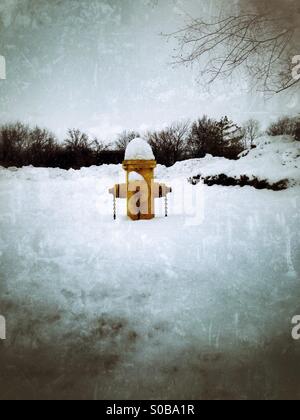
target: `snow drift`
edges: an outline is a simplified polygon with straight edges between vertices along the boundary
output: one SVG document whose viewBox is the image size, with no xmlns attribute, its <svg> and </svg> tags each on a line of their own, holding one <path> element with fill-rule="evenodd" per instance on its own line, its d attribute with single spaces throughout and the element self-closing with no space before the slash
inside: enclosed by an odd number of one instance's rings
<svg viewBox="0 0 300 420">
<path fill-rule="evenodd" d="M 264 181 L 270 185 L 278 184 L 286 180 L 287 186 L 300 185 L 300 142 L 295 141 L 292 137 L 286 136 L 270 137 L 266 136 L 259 139 L 255 148 L 249 151 L 242 153 L 239 160 L 235 161 L 222 158 L 213 157 L 209 155 L 202 159 L 196 159 L 184 162 L 177 163 L 168 173 L 172 175 L 178 172 L 187 176 L 196 181 L 200 179 L 210 179 L 221 175 L 238 180 L 242 177 L 247 177 L 250 181 L 255 179 L 259 181 Z M 163 168 L 160 173 L 164 174 Z"/>
</svg>

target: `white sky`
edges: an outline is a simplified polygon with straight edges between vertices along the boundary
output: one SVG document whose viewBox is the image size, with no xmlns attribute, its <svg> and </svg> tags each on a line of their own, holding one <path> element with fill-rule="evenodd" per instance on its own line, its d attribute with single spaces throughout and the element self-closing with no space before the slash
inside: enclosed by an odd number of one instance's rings
<svg viewBox="0 0 300 420">
<path fill-rule="evenodd" d="M 197 81 L 198 69 L 171 66 L 173 50 L 176 45 L 159 34 L 174 31 L 183 25 L 189 13 L 194 16 L 210 16 L 216 13 L 215 3 L 221 0 L 1 0 L 0 11 L 0 55 L 5 56 L 7 64 L 7 81 L 0 81 L 0 122 L 19 120 L 48 127 L 62 139 L 68 128 L 79 128 L 99 137 L 108 140 L 124 129 L 144 130 L 161 127 L 176 120 L 197 118 L 205 114 L 214 117 L 220 117 L 226 114 L 239 123 L 250 117 L 260 118 L 264 125 L 279 115 L 299 112 L 299 97 L 277 97 L 267 101 L 260 95 L 247 93 L 247 84 L 238 78 L 225 84 L 220 82 L 208 92 Z M 234 6 L 236 0 L 227 0 L 226 5 Z"/>
</svg>

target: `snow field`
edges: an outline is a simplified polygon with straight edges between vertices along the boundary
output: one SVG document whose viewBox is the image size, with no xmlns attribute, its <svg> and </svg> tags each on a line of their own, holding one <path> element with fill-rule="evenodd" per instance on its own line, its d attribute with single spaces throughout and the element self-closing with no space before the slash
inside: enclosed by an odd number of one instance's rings
<svg viewBox="0 0 300 420">
<path fill-rule="evenodd" d="M 130 222 L 125 217 L 125 203 L 118 204 L 118 220 L 112 221 L 112 200 L 108 190 L 113 184 L 125 180 L 121 165 L 70 171 L 31 168 L 0 170 L 0 314 L 6 316 L 8 340 L 0 343 L 0 397 L 11 397 L 18 394 L 36 398 L 188 398 L 258 398 L 299 397 L 300 345 L 290 339 L 291 320 L 300 310 L 300 214 L 299 209 L 300 187 L 294 187 L 282 192 L 259 191 L 252 188 L 191 186 L 186 182 L 197 162 L 188 160 L 169 169 L 158 167 L 157 177 L 173 187 L 169 218 L 163 218 L 163 202 L 158 205 L 158 217 L 152 221 Z"/>
</svg>

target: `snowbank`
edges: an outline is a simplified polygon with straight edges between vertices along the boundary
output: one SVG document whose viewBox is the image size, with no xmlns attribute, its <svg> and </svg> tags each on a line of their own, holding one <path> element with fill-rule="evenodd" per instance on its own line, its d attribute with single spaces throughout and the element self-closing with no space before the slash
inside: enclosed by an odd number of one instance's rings
<svg viewBox="0 0 300 420">
<path fill-rule="evenodd" d="M 300 142 L 295 141 L 292 137 L 286 136 L 270 137 L 266 136 L 259 139 L 257 143 L 257 147 L 247 153 L 242 154 L 239 160 L 234 161 L 223 158 L 213 157 L 209 155 L 202 159 L 195 159 L 177 163 L 171 168 L 167 169 L 160 166 L 158 169 L 158 176 L 171 178 L 177 175 L 183 175 L 190 177 L 201 175 L 203 178 L 223 174 L 229 177 L 239 177 L 245 175 L 251 179 L 256 178 L 260 180 L 265 180 L 271 183 L 275 183 L 287 179 L 291 185 L 300 184 Z"/>
</svg>

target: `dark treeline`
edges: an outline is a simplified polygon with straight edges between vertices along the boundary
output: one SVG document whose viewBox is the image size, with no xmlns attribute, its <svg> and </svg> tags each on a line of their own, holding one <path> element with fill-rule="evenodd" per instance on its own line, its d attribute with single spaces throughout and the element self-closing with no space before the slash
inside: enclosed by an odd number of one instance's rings
<svg viewBox="0 0 300 420">
<path fill-rule="evenodd" d="M 47 130 L 37 127 L 32 128 L 19 122 L 12 124 L 7 124 L 0 127 L 0 165 L 6 167 L 14 166 L 19 167 L 32 165 L 38 167 L 58 167 L 64 169 L 87 167 L 94 165 L 111 164 L 117 164 L 123 162 L 125 149 L 130 141 L 136 137 L 140 137 L 139 133 L 133 131 L 121 133 L 113 143 L 108 145 L 96 138 L 91 139 L 87 134 L 75 129 L 69 130 L 63 143 L 59 142 L 54 134 Z M 144 137 L 152 147 L 158 163 L 171 166 L 178 161 L 195 158 L 203 158 L 206 154 L 231 159 L 238 159 L 241 152 L 255 146 L 255 139 L 261 135 L 259 123 L 254 120 L 250 120 L 241 128 L 225 117 L 218 121 L 205 116 L 194 122 L 176 123 L 160 131 L 148 132 Z M 270 126 L 267 134 L 272 135 L 290 134 L 300 141 L 299 119 L 283 118 Z"/>
<path fill-rule="evenodd" d="M 19 122 L 14 124 L 8 124 L 0 127 L 0 165 L 7 167 L 14 166 L 19 167 L 31 165 L 37 167 L 56 167 L 64 169 L 78 169 L 95 165 L 100 165 L 106 163 L 112 163 L 116 164 L 122 161 L 124 154 L 121 150 L 112 149 L 96 139 L 91 139 L 84 133 L 75 129 L 69 130 L 66 138 L 63 143 L 58 142 L 54 134 L 46 129 L 42 129 L 38 127 L 32 128 Z"/>
</svg>

